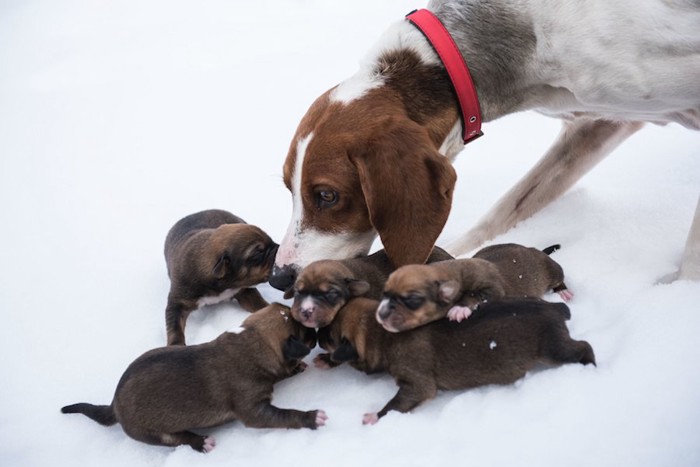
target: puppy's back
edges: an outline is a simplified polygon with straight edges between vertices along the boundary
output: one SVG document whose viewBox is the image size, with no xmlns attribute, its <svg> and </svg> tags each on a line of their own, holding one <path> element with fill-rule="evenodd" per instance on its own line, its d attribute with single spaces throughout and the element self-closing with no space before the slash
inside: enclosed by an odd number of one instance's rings
<svg viewBox="0 0 700 467">
<path fill-rule="evenodd" d="M 245 221 L 229 212 L 223 210 L 214 209 L 210 210 L 206 210 L 191 214 L 181 219 L 174 224 L 167 234 L 164 247 L 164 252 L 168 269 L 170 270 L 172 258 L 176 253 L 177 248 L 181 242 L 197 232 L 206 229 L 214 229 L 225 224 L 245 224 Z"/>
<path fill-rule="evenodd" d="M 397 349 L 410 356 L 404 363 L 408 371 L 414 365 L 434 366 L 433 373 L 440 389 L 462 389 L 491 384 L 509 384 L 524 376 L 527 371 L 542 365 L 548 366 L 566 363 L 595 363 L 592 349 L 588 343 L 571 339 L 565 321 L 571 317 L 568 307 L 562 303 L 551 303 L 536 299 L 503 299 L 490 301 L 482 306 L 468 319 L 459 323 L 440 320 L 412 331 L 407 341 L 430 341 L 430 354 L 416 355 L 408 349 Z M 406 348 L 415 347 L 413 343 Z"/>
</svg>

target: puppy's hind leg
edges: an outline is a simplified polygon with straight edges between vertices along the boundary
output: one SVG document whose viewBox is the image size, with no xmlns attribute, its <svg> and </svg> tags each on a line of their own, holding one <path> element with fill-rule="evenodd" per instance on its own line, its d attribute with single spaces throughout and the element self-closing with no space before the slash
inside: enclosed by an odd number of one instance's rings
<svg viewBox="0 0 700 467">
<path fill-rule="evenodd" d="M 450 253 L 456 256 L 464 255 L 488 241 L 512 228 L 519 222 L 528 218 L 562 195 L 586 173 L 625 140 L 644 125 L 639 122 L 613 122 L 601 120 L 580 119 L 565 123 L 558 138 L 541 160 L 511 189 L 495 205 L 478 223 L 464 235 L 448 244 L 446 248 Z"/>
<path fill-rule="evenodd" d="M 216 439 L 212 436 L 208 436 L 198 435 L 189 431 L 184 431 L 172 433 L 164 433 L 142 432 L 135 430 L 124 430 L 131 437 L 139 441 L 154 445 L 169 446 L 174 447 L 182 445 L 188 445 L 194 450 L 205 453 L 212 451 L 216 444 Z"/>
</svg>

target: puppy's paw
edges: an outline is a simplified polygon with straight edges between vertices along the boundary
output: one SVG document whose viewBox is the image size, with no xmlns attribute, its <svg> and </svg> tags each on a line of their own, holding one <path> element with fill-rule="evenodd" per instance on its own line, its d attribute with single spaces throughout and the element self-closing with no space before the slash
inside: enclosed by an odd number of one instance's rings
<svg viewBox="0 0 700 467">
<path fill-rule="evenodd" d="M 328 369 L 332 368 L 336 365 L 332 361 L 329 353 L 321 353 L 316 356 L 313 361 L 316 368 L 323 369 Z"/>
<path fill-rule="evenodd" d="M 372 425 L 376 424 L 379 420 L 379 417 L 377 413 L 366 413 L 368 414 L 364 414 L 363 419 L 362 421 L 363 425 Z"/>
<path fill-rule="evenodd" d="M 211 452 L 215 447 L 216 445 L 216 440 L 214 436 L 208 436 L 204 438 L 204 439 L 202 447 L 202 452 L 207 453 Z"/>
<path fill-rule="evenodd" d="M 447 316 L 450 321 L 455 321 L 460 322 L 463 320 L 468 318 L 472 314 L 472 310 L 468 307 L 460 306 L 454 306 L 448 311 Z"/>
<path fill-rule="evenodd" d="M 308 364 L 302 361 L 301 361 L 293 368 L 292 372 L 292 376 L 303 372 L 308 368 Z"/>
<path fill-rule="evenodd" d="M 316 413 L 316 420 L 315 418 L 316 427 L 325 426 L 325 424 L 328 419 L 328 417 L 324 410 L 318 410 Z"/>
<path fill-rule="evenodd" d="M 568 302 L 572 300 L 574 296 L 574 294 L 568 289 L 565 289 L 558 291 L 558 293 L 562 299 L 566 302 Z"/>
</svg>

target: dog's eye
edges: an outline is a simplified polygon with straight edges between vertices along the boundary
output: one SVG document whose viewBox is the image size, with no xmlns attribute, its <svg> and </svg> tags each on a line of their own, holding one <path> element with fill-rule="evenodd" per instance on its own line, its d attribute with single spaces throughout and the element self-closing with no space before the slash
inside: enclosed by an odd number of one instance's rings
<svg viewBox="0 0 700 467">
<path fill-rule="evenodd" d="M 410 295 L 410 296 L 402 298 L 403 305 L 412 310 L 415 310 L 419 308 L 424 304 L 425 300 L 424 296 L 416 295 Z"/>
<path fill-rule="evenodd" d="M 333 305 L 340 299 L 340 295 L 338 291 L 333 289 L 332 289 L 327 292 L 324 295 L 325 300 L 330 304 Z"/>
<path fill-rule="evenodd" d="M 332 206 L 336 204 L 338 200 L 338 193 L 334 191 L 330 190 L 321 190 L 316 193 L 318 206 L 320 208 L 326 208 Z"/>
<path fill-rule="evenodd" d="M 261 246 L 260 246 L 255 249 L 253 253 L 249 256 L 248 261 L 251 264 L 257 265 L 263 263 L 263 262 L 265 258 L 265 249 Z"/>
</svg>

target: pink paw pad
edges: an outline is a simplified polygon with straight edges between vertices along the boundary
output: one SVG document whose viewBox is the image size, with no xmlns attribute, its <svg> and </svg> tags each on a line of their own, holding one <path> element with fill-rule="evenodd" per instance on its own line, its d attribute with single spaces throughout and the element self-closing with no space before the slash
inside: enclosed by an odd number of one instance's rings
<svg viewBox="0 0 700 467">
<path fill-rule="evenodd" d="M 571 291 L 567 289 L 563 289 L 563 290 L 558 291 L 558 293 L 562 299 L 566 302 L 567 302 L 573 299 L 574 295 Z"/>
<path fill-rule="evenodd" d="M 377 423 L 379 419 L 378 414 L 376 413 L 368 413 L 363 416 L 363 420 L 362 421 L 363 425 L 373 425 Z"/>
<path fill-rule="evenodd" d="M 314 356 L 313 362 L 315 367 L 321 369 L 329 369 L 332 367 L 331 366 L 326 359 L 328 356 L 328 354 L 320 354 L 315 357 Z"/>
<path fill-rule="evenodd" d="M 325 426 L 325 424 L 328 419 L 328 417 L 326 413 L 322 410 L 318 410 L 316 416 L 316 418 L 315 422 L 317 426 Z"/>
<path fill-rule="evenodd" d="M 472 310 L 468 307 L 455 306 L 448 311 L 447 316 L 450 321 L 455 321 L 460 322 L 463 320 L 468 318 L 472 314 Z"/>
<path fill-rule="evenodd" d="M 212 451 L 215 447 L 216 445 L 216 441 L 214 437 L 212 436 L 208 436 L 204 439 L 203 448 L 202 446 L 203 452 L 208 453 Z"/>
</svg>

